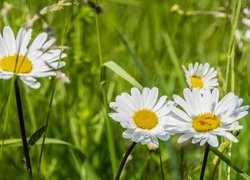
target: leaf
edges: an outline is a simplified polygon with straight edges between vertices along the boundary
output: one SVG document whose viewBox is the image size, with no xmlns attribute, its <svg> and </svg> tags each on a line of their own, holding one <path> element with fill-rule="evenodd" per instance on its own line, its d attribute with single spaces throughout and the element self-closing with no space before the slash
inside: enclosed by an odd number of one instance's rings
<svg viewBox="0 0 250 180">
<path fill-rule="evenodd" d="M 182 87 L 185 86 L 186 82 L 185 84 L 182 68 L 181 67 L 180 60 L 179 60 L 174 48 L 174 46 L 173 46 L 170 38 L 167 32 L 166 32 L 163 34 L 163 38 L 165 42 L 167 49 L 167 50 L 169 54 L 171 62 L 172 60 L 173 66 L 174 66 L 172 70 L 174 70 L 176 72 L 179 79 L 180 84 Z"/>
<path fill-rule="evenodd" d="M 49 144 L 60 145 L 65 146 L 72 149 L 81 155 L 82 160 L 85 161 L 85 156 L 84 152 L 81 151 L 83 150 L 65 141 L 59 139 L 51 138 L 46 138 L 44 144 Z M 4 146 L 5 147 L 21 147 L 22 145 L 22 140 L 21 138 L 18 138 L 14 139 L 10 139 L 0 140 L 0 147 Z M 44 142 L 41 141 L 43 140 L 41 139 L 36 141 L 38 142 L 34 145 L 40 145 Z M 43 126 L 43 127 L 37 130 L 34 134 L 38 131 L 43 128 L 45 128 L 45 126 Z"/>
<path fill-rule="evenodd" d="M 42 126 L 42 127 L 35 131 L 35 132 L 30 138 L 28 142 L 28 143 L 31 147 L 33 145 L 41 138 L 45 131 L 47 127 L 46 126 Z"/>
<path fill-rule="evenodd" d="M 227 157 L 217 149 L 213 147 L 210 146 L 211 151 L 215 154 L 228 165 L 241 175 L 244 179 L 250 180 L 250 178 L 248 174 L 246 173 L 241 169 L 232 163 L 230 159 Z"/>
<path fill-rule="evenodd" d="M 127 50 L 128 53 L 134 62 L 136 66 L 136 67 L 147 86 L 150 86 L 150 82 L 147 76 L 147 74 L 144 69 L 142 62 L 136 55 L 135 53 L 130 46 L 128 42 L 125 38 L 122 33 L 118 31 L 120 37 Z"/>
<path fill-rule="evenodd" d="M 109 61 L 103 64 L 103 66 L 105 66 L 112 70 L 113 71 L 118 75 L 121 76 L 121 77 L 132 85 L 140 89 L 142 89 L 143 88 L 141 84 L 137 81 L 128 73 L 121 67 L 119 65 L 112 61 Z"/>
</svg>

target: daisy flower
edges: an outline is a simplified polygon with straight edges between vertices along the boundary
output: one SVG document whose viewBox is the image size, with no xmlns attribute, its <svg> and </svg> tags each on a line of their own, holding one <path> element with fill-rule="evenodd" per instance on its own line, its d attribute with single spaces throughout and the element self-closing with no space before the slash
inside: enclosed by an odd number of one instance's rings
<svg viewBox="0 0 250 180">
<path fill-rule="evenodd" d="M 131 96 L 127 93 L 123 93 L 116 97 L 116 101 L 110 103 L 110 107 L 117 112 L 110 113 L 109 116 L 116 121 L 120 123 L 123 128 L 126 128 L 122 135 L 125 138 L 130 139 L 135 142 L 139 142 L 142 144 L 148 144 L 152 145 L 157 148 L 159 144 L 158 139 L 165 141 L 169 139 L 170 135 L 168 131 L 166 131 L 165 125 L 167 121 L 170 111 L 168 107 L 174 103 L 167 100 L 167 96 L 163 96 L 158 99 L 158 88 L 154 87 L 152 89 L 148 88 L 143 88 L 142 93 L 136 88 L 131 88 Z"/>
<path fill-rule="evenodd" d="M 219 100 L 219 90 L 216 88 L 211 91 L 207 89 L 203 93 L 197 89 L 191 90 L 187 88 L 183 90 L 184 99 L 177 95 L 173 95 L 174 101 L 183 109 L 173 106 L 169 107 L 173 113 L 173 115 L 170 120 L 168 126 L 172 128 L 172 133 L 177 134 L 184 134 L 178 138 L 178 142 L 181 143 L 188 140 L 192 138 L 192 143 L 196 143 L 200 142 L 200 145 L 204 145 L 206 142 L 213 147 L 217 147 L 219 144 L 217 136 L 223 136 L 228 139 L 234 142 L 238 142 L 235 136 L 230 133 L 230 131 L 238 130 L 242 128 L 242 126 L 238 124 L 238 120 L 247 115 L 249 106 L 242 106 L 243 100 L 231 92 L 226 95 L 222 100 Z"/>
<path fill-rule="evenodd" d="M 186 81 L 190 89 L 198 88 L 202 90 L 207 89 L 211 89 L 217 86 L 218 86 L 217 71 L 207 63 L 203 64 L 200 64 L 196 62 L 194 65 L 190 63 L 188 68 L 187 70 L 185 66 L 182 66 L 185 73 Z"/>
<path fill-rule="evenodd" d="M 18 31 L 16 39 L 12 30 L 9 26 L 5 26 L 3 30 L 2 34 L 0 34 L 0 79 L 9 79 L 16 75 L 20 77 L 21 81 L 30 87 L 36 89 L 40 87 L 40 83 L 35 79 L 41 77 L 56 76 L 55 70 L 65 65 L 65 62 L 61 61 L 59 62 L 58 60 L 66 57 L 66 54 L 62 53 L 60 49 L 49 49 L 54 43 L 56 39 L 51 39 L 47 40 L 48 36 L 47 33 L 43 32 L 36 37 L 32 43 L 30 43 L 32 29 L 28 29 L 22 28 Z"/>
</svg>

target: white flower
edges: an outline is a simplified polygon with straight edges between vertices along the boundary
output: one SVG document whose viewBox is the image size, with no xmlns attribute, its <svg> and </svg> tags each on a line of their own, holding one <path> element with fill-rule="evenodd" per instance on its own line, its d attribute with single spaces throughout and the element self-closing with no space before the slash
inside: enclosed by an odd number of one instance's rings
<svg viewBox="0 0 250 180">
<path fill-rule="evenodd" d="M 200 64 L 196 62 L 194 65 L 190 63 L 189 66 L 188 71 L 185 66 L 182 66 L 185 73 L 186 81 L 190 89 L 198 88 L 202 90 L 207 89 L 211 89 L 217 86 L 218 86 L 217 71 L 207 63 L 203 64 Z"/>
<path fill-rule="evenodd" d="M 200 145 L 204 145 L 206 142 L 212 146 L 217 147 L 219 144 L 217 137 L 217 135 L 222 136 L 234 142 L 238 142 L 235 136 L 230 133 L 230 131 L 238 130 L 242 128 L 242 126 L 238 124 L 238 120 L 248 114 L 248 110 L 249 106 L 241 106 L 244 100 L 240 98 L 233 93 L 228 93 L 223 99 L 219 101 L 219 91 L 216 87 L 213 91 L 206 90 L 202 93 L 197 89 L 191 90 L 187 88 L 183 91 L 184 95 L 184 99 L 177 95 L 173 96 L 174 100 L 182 109 L 172 106 L 170 108 L 174 115 L 171 118 L 168 125 L 172 129 L 172 133 L 177 134 L 184 134 L 178 138 L 178 142 L 181 143 L 188 140 L 192 138 L 192 143 L 196 143 L 200 142 Z"/>
<path fill-rule="evenodd" d="M 53 76 L 57 75 L 55 70 L 65 65 L 65 62 L 61 61 L 56 61 L 67 56 L 63 53 L 62 53 L 60 49 L 50 49 L 50 48 L 56 40 L 54 39 L 47 40 L 48 36 L 47 33 L 44 32 L 38 35 L 30 45 L 31 35 L 32 29 L 26 29 L 22 28 L 18 31 L 16 39 L 12 30 L 9 26 L 5 26 L 3 30 L 2 35 L 0 33 L 0 79 L 10 79 L 15 75 L 19 76 L 22 81 L 27 85 L 33 88 L 40 88 L 40 83 L 34 78 Z"/>
<path fill-rule="evenodd" d="M 158 88 L 155 87 L 151 89 L 147 88 L 143 89 L 142 93 L 136 88 L 131 88 L 131 96 L 127 93 L 123 93 L 116 97 L 116 102 L 111 102 L 110 107 L 117 112 L 115 112 L 108 114 L 111 118 L 120 123 L 123 128 L 126 128 L 122 135 L 125 138 L 130 139 L 135 142 L 139 142 L 142 144 L 150 144 L 156 147 L 159 145 L 158 140 L 159 139 L 166 141 L 169 139 L 170 135 L 165 127 L 170 111 L 168 107 L 174 103 L 167 100 L 167 96 L 163 96 L 158 99 Z"/>
</svg>

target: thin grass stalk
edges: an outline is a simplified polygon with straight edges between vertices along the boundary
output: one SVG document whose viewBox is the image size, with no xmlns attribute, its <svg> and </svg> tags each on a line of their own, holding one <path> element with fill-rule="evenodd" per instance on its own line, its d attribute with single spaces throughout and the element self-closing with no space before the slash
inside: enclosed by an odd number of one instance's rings
<svg viewBox="0 0 250 180">
<path fill-rule="evenodd" d="M 210 145 L 206 144 L 204 155 L 203 160 L 202 167 L 200 175 L 200 180 L 203 180 L 204 178 L 206 166 L 207 161 L 209 152 L 209 146 Z"/>
<path fill-rule="evenodd" d="M 2 145 L 1 148 L 0 159 L 2 158 L 3 146 L 5 138 L 4 136 L 5 136 L 6 129 L 7 125 L 7 121 L 10 107 L 11 97 L 12 97 L 11 95 L 13 90 L 15 79 L 16 78 L 12 78 L 11 82 L 11 86 L 10 87 L 8 96 L 7 101 L 8 102 L 4 103 L 3 108 L 2 107 L 0 118 L 4 112 L 4 108 L 6 107 L 6 111 L 4 115 L 4 124 L 2 137 L 3 137 L 1 144 Z"/>
<path fill-rule="evenodd" d="M 48 112 L 45 125 L 46 128 L 45 129 L 42 141 L 42 143 L 39 157 L 38 172 L 38 174 L 40 174 L 40 170 L 41 166 L 42 158 L 44 147 L 46 137 L 47 131 L 48 126 L 51 112 L 53 100 L 55 89 L 55 80 L 54 78 L 52 85 L 52 91 L 50 100 Z"/>
<path fill-rule="evenodd" d="M 180 178 L 183 179 L 184 179 L 184 168 L 185 170 L 184 166 L 185 168 L 184 156 L 185 152 L 185 148 L 183 144 L 181 144 L 180 149 Z"/>
<path fill-rule="evenodd" d="M 231 160 L 225 155 L 215 148 L 214 147 L 210 147 L 211 151 L 216 155 L 229 166 L 234 169 L 237 173 L 239 173 L 240 176 L 247 180 L 250 180 L 250 176 L 240 168 L 231 162 Z"/>
<path fill-rule="evenodd" d="M 106 83 L 105 70 L 103 64 L 102 50 L 100 33 L 99 20 L 98 15 L 99 14 L 95 13 L 96 26 L 97 40 L 98 49 L 100 68 L 100 81 L 102 94 L 104 109 L 104 117 L 107 128 L 106 134 L 107 136 L 108 142 L 108 146 L 110 154 L 111 163 L 114 177 L 115 177 L 117 165 L 116 156 L 114 145 L 114 141 L 113 139 L 111 125 L 107 114 L 108 104 L 107 96 Z"/>
<path fill-rule="evenodd" d="M 234 10 L 232 22 L 231 36 L 230 40 L 230 44 L 228 54 L 228 63 L 231 63 L 230 73 L 231 75 L 231 89 L 229 90 L 234 91 L 235 89 L 235 72 L 234 68 L 235 54 L 235 34 L 238 22 L 240 12 L 241 4 L 241 0 L 235 3 L 233 9 Z M 230 173 L 231 175 L 231 167 L 229 166 L 227 166 L 227 180 L 230 180 L 231 178 Z M 228 156 L 231 157 L 231 153 L 232 145 L 231 143 L 228 148 Z M 229 76 L 228 73 L 227 76 Z M 228 88 L 228 85 L 227 86 Z"/>
<path fill-rule="evenodd" d="M 32 168 L 30 160 L 29 149 L 27 141 L 25 126 L 24 122 L 22 106 L 20 91 L 18 84 L 18 80 L 16 77 L 15 82 L 15 90 L 16 100 L 17 108 L 18 112 L 19 122 L 21 133 L 23 147 L 25 158 L 27 170 L 29 174 L 29 178 L 32 179 Z"/>
<path fill-rule="evenodd" d="M 127 159 L 129 155 L 132 151 L 137 143 L 135 142 L 133 142 L 127 151 L 123 158 L 121 162 L 117 173 L 116 176 L 115 180 L 119 180 L 120 179 L 120 175 L 121 175 L 123 168 L 124 170 L 124 166 L 126 163 Z"/>
<path fill-rule="evenodd" d="M 164 172 L 163 168 L 163 164 L 162 159 L 160 148 L 159 149 L 158 151 L 159 155 L 160 164 L 161 172 L 162 180 L 165 180 Z"/>
<path fill-rule="evenodd" d="M 216 155 L 213 161 L 213 165 L 214 163 L 213 169 L 211 174 L 212 174 L 210 179 L 213 180 L 214 180 L 217 168 L 219 166 L 221 159 L 217 156 Z M 220 146 L 218 150 L 222 153 L 224 153 L 228 147 L 231 143 L 228 139 L 227 141 L 226 141 Z M 220 178 L 220 175 L 217 177 Z"/>
</svg>

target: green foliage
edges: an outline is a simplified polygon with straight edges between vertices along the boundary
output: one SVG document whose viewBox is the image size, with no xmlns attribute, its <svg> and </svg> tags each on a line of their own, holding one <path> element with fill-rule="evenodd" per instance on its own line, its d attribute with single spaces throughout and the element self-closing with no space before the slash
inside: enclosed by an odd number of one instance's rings
<svg viewBox="0 0 250 180">
<path fill-rule="evenodd" d="M 0 1 L 0 26 L 2 30 L 5 25 L 10 25 L 16 34 L 19 28 L 32 22 L 33 38 L 43 30 L 56 37 L 58 45 L 66 46 L 66 66 L 61 70 L 71 79 L 69 84 L 63 82 L 59 79 L 47 78 L 39 79 L 42 88 L 35 90 L 20 84 L 27 137 L 31 137 L 30 155 L 35 179 L 80 179 L 93 180 L 114 178 L 114 169 L 112 165 L 120 162 L 131 142 L 122 138 L 123 128 L 116 122 L 108 118 L 107 114 L 112 110 L 108 108 L 108 103 L 114 100 L 116 96 L 122 92 L 127 92 L 134 86 L 141 88 L 145 86 L 158 86 L 161 95 L 166 94 L 170 100 L 173 94 L 182 94 L 182 90 L 186 86 L 184 74 L 180 65 L 187 65 L 192 62 L 208 62 L 219 70 L 220 90 L 224 93 L 233 89 L 235 93 L 244 99 L 244 104 L 249 104 L 250 67 L 250 41 L 245 39 L 240 41 L 232 40 L 235 28 L 239 29 L 243 33 L 248 28 L 240 22 L 244 15 L 241 10 L 246 7 L 250 2 L 246 0 L 241 1 L 241 8 L 236 2 L 223 0 L 214 1 L 200 0 L 185 1 L 181 0 L 156 1 L 146 0 L 106 0 L 98 1 L 98 5 L 102 8 L 103 12 L 97 15 L 99 28 L 99 36 L 97 29 L 95 11 L 86 1 L 70 0 L 66 2 L 54 0 L 46 1 L 18 0 Z M 26 179 L 27 175 L 21 143 L 17 112 L 13 90 L 13 80 L 0 80 L 0 137 L 1 141 L 0 164 L 0 179 Z M 177 144 L 175 135 L 169 142 L 160 142 L 160 149 L 165 179 L 198 179 L 201 167 L 204 148 L 189 142 L 183 145 Z M 138 143 L 129 158 L 122 175 L 122 179 L 161 179 L 159 151 L 152 150 Z M 249 115 L 239 122 L 244 126 L 238 137 L 239 143 L 232 145 L 230 161 L 216 151 L 229 165 L 231 163 L 249 174 L 239 173 L 231 169 L 231 179 L 249 178 L 250 165 L 248 129 L 250 128 Z M 45 129 L 38 129 L 45 126 L 49 112 L 50 114 L 41 164 L 39 165 L 39 158 L 43 134 Z M 214 179 L 224 179 L 227 171 L 227 165 L 221 162 Z M 207 165 L 205 177 L 209 178 L 213 168 L 214 154 L 210 152 Z M 235 63 L 229 65 L 230 69 L 227 74 L 228 55 L 235 55 L 231 60 Z M 51 106 L 50 99 L 54 84 L 55 88 Z M 99 60 L 101 50 L 103 61 Z M 110 152 L 116 151 L 112 158 Z M 112 151 L 111 139 L 114 146 Z M 102 46 L 98 48 L 98 41 Z M 40 174 L 38 168 L 40 166 Z"/>
</svg>

